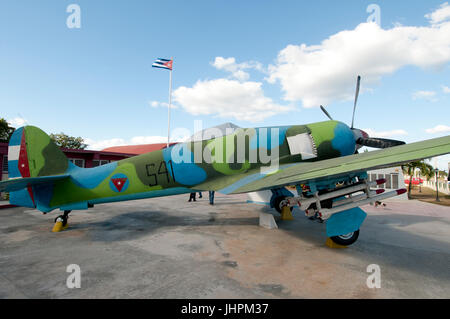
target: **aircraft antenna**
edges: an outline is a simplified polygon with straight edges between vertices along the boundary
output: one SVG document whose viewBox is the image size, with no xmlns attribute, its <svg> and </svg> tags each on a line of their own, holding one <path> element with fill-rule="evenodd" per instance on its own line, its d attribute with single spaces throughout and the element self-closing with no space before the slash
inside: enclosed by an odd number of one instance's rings
<svg viewBox="0 0 450 319">
<path fill-rule="evenodd" d="M 356 107 L 359 94 L 360 86 L 361 76 L 358 75 L 357 82 L 355 97 L 353 112 L 351 128 L 353 129 L 354 127 L 354 120 Z"/>
</svg>

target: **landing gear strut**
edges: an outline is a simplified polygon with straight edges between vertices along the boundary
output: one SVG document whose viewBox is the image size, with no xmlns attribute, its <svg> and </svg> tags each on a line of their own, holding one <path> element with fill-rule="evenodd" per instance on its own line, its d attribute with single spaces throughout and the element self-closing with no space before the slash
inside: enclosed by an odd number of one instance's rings
<svg viewBox="0 0 450 319">
<path fill-rule="evenodd" d="M 274 207 L 279 214 L 281 215 L 281 220 L 294 220 L 292 213 L 293 207 L 285 206 L 287 205 L 282 205 L 282 202 L 286 200 L 287 196 L 279 196 L 274 199 Z"/>
<path fill-rule="evenodd" d="M 283 201 L 288 197 L 286 196 L 278 196 L 280 197 L 276 197 L 274 201 L 274 207 L 277 212 L 281 214 L 282 213 L 283 205 L 281 205 Z M 292 213 L 293 208 L 294 207 L 289 207 L 289 208 Z"/>
<path fill-rule="evenodd" d="M 71 210 L 65 210 L 63 214 L 55 218 L 55 224 L 53 228 L 52 232 L 59 232 L 68 228 L 68 224 L 69 212 L 70 214 Z"/>
</svg>

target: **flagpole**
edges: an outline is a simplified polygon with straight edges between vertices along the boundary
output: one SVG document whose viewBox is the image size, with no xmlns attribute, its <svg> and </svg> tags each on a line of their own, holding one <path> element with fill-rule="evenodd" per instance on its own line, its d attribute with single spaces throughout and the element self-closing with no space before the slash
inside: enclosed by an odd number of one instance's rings
<svg viewBox="0 0 450 319">
<path fill-rule="evenodd" d="M 170 114 L 172 95 L 172 68 L 170 69 L 169 82 L 169 96 L 168 113 L 168 133 L 167 144 L 167 148 L 169 147 L 170 141 Z M 170 59 L 173 61 L 173 58 Z"/>
</svg>

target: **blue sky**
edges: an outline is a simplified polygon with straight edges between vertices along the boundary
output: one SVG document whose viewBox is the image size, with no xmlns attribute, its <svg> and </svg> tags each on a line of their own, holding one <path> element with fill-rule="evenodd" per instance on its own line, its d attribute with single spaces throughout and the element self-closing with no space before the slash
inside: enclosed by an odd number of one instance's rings
<svg viewBox="0 0 450 319">
<path fill-rule="evenodd" d="M 299 124 L 327 120 L 317 106 L 323 103 L 334 118 L 350 124 L 353 103 L 351 99 L 358 73 L 362 75 L 362 89 L 356 113 L 355 125 L 379 137 L 396 138 L 410 142 L 446 135 L 450 133 L 450 44 L 446 38 L 450 8 L 442 1 L 247 1 L 112 1 L 62 0 L 20 1 L 5 0 L 0 3 L 0 116 L 16 124 L 22 119 L 50 133 L 64 132 L 71 135 L 81 136 L 97 146 L 155 141 L 167 135 L 167 109 L 163 106 L 151 107 L 168 101 L 168 71 L 150 67 L 157 57 L 167 58 L 174 57 L 173 86 L 175 107 L 172 111 L 171 126 L 193 129 L 195 120 L 202 120 L 205 128 L 229 121 L 243 127 Z M 65 22 L 70 15 L 65 9 L 71 4 L 78 4 L 81 10 L 81 29 L 69 29 Z M 377 28 L 368 26 L 366 9 L 372 3 L 380 7 L 381 25 Z M 440 160 L 439 167 L 447 169 L 446 158 Z M 236 88 L 229 94 L 225 94 L 229 88 Z"/>
</svg>

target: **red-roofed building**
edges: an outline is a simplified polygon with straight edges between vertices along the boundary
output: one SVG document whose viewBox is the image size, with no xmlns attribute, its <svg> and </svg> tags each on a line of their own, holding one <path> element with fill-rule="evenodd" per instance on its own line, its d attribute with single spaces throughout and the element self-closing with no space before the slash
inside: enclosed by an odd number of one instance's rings
<svg viewBox="0 0 450 319">
<path fill-rule="evenodd" d="M 69 160 L 79 167 L 90 168 L 110 163 L 110 162 L 117 161 L 137 155 L 133 153 L 127 153 L 103 151 L 88 150 L 68 149 L 61 149 Z"/>
<path fill-rule="evenodd" d="M 119 153 L 130 154 L 139 155 L 147 153 L 165 148 L 167 144 L 165 143 L 157 143 L 155 144 L 146 144 L 138 145 L 116 146 L 103 149 L 101 152 L 110 152 Z M 170 143 L 170 147 L 171 146 L 178 143 Z"/>
</svg>

